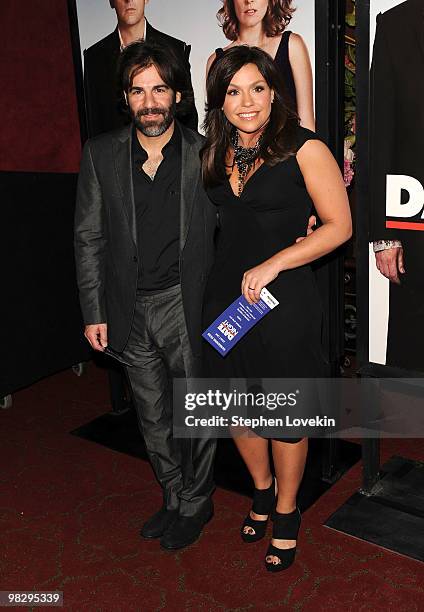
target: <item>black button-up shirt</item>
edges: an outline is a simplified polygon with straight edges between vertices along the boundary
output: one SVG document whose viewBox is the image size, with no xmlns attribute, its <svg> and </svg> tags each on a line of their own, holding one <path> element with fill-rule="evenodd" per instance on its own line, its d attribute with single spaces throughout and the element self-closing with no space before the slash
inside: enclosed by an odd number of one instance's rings
<svg viewBox="0 0 424 612">
<path fill-rule="evenodd" d="M 138 140 L 135 128 L 133 133 L 132 150 L 133 167 L 132 171 L 136 212 L 137 238 L 139 261 L 138 289 L 152 291 L 165 289 L 180 283 L 179 264 L 180 207 L 181 171 L 181 135 L 179 127 L 175 124 L 174 132 L 170 140 L 162 150 L 163 159 L 153 180 L 143 171 L 142 166 L 148 157 L 147 152 L 143 149 Z"/>
</svg>

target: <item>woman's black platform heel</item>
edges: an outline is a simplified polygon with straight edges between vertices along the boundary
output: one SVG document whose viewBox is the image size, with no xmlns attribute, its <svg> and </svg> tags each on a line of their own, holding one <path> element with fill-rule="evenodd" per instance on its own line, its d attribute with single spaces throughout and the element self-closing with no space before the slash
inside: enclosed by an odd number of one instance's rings
<svg viewBox="0 0 424 612">
<path fill-rule="evenodd" d="M 268 515 L 268 518 L 264 520 L 255 520 L 248 514 L 243 523 L 241 529 L 241 536 L 244 542 L 255 542 L 261 539 L 265 536 L 268 519 L 274 507 L 276 498 L 275 491 L 275 480 L 274 477 L 271 484 L 268 489 L 254 489 L 253 503 L 251 510 L 257 514 L 264 515 Z M 245 527 L 251 527 L 256 532 L 253 534 L 243 532 Z"/>
<path fill-rule="evenodd" d="M 286 514 L 275 512 L 272 517 L 273 523 L 273 529 L 272 536 L 274 539 L 297 540 L 299 530 L 301 522 L 301 514 L 297 507 L 293 512 Z M 265 565 L 267 570 L 273 572 L 281 571 L 291 566 L 294 561 L 296 553 L 296 545 L 289 549 L 280 549 L 270 543 L 266 554 Z M 268 556 L 274 556 L 278 558 L 278 562 L 273 561 L 269 562 L 267 560 Z"/>
</svg>

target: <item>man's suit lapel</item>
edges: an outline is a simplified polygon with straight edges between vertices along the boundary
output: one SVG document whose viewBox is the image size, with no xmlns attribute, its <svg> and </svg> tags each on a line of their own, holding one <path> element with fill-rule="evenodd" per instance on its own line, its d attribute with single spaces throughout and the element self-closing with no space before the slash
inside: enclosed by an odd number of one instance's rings
<svg viewBox="0 0 424 612">
<path fill-rule="evenodd" d="M 183 126 L 180 126 L 182 135 L 182 170 L 181 174 L 180 227 L 180 249 L 181 253 L 184 248 L 188 233 L 194 202 L 194 198 L 200 178 L 199 157 L 199 153 L 198 148 L 192 140 L 187 137 L 189 134 Z"/>
<path fill-rule="evenodd" d="M 152 26 L 146 18 L 146 42 L 149 43 L 154 43 L 158 44 L 162 42 L 163 42 L 164 34 Z"/>
<path fill-rule="evenodd" d="M 151 25 L 147 19 L 146 20 L 146 41 L 149 42 L 154 42 L 157 38 L 156 33 L 157 35 L 157 30 L 151 26 Z"/>
<path fill-rule="evenodd" d="M 120 46 L 121 45 L 117 26 L 116 29 L 112 32 L 108 41 L 107 46 L 108 52 L 104 54 L 104 60 L 108 62 L 105 67 L 108 71 L 110 75 L 111 79 L 110 81 L 113 86 L 114 92 L 116 88 L 114 76 L 116 72 L 117 66 L 121 51 Z"/>
<path fill-rule="evenodd" d="M 131 151 L 132 137 L 132 126 L 128 126 L 121 131 L 113 140 L 113 154 L 117 181 L 121 194 L 125 214 L 127 218 L 131 235 L 136 245 L 136 227 L 135 208 L 132 173 L 132 155 Z"/>
<path fill-rule="evenodd" d="M 120 46 L 121 44 L 119 34 L 118 27 L 118 25 L 112 33 L 110 49 L 113 54 L 114 58 L 115 62 L 118 58 L 120 54 Z"/>
</svg>

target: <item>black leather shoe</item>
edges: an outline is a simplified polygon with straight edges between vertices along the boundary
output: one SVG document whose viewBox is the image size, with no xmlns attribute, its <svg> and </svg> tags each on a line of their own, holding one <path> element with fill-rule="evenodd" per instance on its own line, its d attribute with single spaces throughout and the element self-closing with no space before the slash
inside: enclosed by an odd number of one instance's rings
<svg viewBox="0 0 424 612">
<path fill-rule="evenodd" d="M 206 516 L 198 517 L 190 517 L 178 516 L 167 531 L 165 532 L 160 541 L 161 547 L 168 550 L 175 550 L 183 548 L 195 542 L 200 536 L 204 526 L 213 518 L 213 509 L 211 509 Z"/>
<path fill-rule="evenodd" d="M 163 507 L 149 519 L 146 522 L 141 529 L 140 534 L 142 537 L 152 539 L 161 537 L 177 518 L 178 516 L 178 509 L 174 510 L 167 510 L 166 507 Z"/>
</svg>

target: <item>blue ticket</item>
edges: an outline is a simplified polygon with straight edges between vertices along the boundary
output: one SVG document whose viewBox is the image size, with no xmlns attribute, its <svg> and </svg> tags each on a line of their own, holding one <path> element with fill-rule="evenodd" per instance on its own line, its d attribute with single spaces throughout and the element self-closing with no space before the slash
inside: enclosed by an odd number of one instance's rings
<svg viewBox="0 0 424 612">
<path fill-rule="evenodd" d="M 202 337 L 207 341 L 223 356 L 227 355 L 230 350 L 238 343 L 243 336 L 267 314 L 279 304 L 275 297 L 265 288 L 263 288 L 260 295 L 260 299 L 258 303 L 250 305 L 242 294 L 203 332 Z"/>
</svg>

